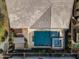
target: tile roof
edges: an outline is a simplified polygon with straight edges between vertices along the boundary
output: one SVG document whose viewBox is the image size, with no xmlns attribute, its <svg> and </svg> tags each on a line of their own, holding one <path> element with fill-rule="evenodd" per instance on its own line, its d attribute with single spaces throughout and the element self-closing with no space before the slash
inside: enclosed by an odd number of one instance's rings
<svg viewBox="0 0 79 59">
<path fill-rule="evenodd" d="M 29 28 L 27 27 L 31 28 L 29 27 L 34 28 L 68 28 L 69 26 L 69 24 L 72 13 L 73 6 L 74 0 L 67 0 L 69 1 L 65 0 L 6 0 L 8 12 L 10 21 L 10 27 L 13 28 Z M 51 10 L 50 11 L 47 11 L 49 9 L 50 7 L 51 5 Z M 46 10 L 48 13 L 48 15 L 44 13 L 46 13 Z M 50 17 L 48 19 L 44 18 L 46 17 Z M 47 22 L 51 24 L 49 24 L 47 26 Z M 42 17 L 43 16 L 45 17 Z"/>
<path fill-rule="evenodd" d="M 68 28 L 69 27 L 70 19 L 72 15 L 73 6 L 74 2 L 74 0 L 67 0 L 69 1 L 65 0 L 50 0 L 52 4 L 51 13 L 51 25 L 52 23 L 51 27 L 54 28 L 60 28 L 58 27 L 63 28 Z"/>
</svg>

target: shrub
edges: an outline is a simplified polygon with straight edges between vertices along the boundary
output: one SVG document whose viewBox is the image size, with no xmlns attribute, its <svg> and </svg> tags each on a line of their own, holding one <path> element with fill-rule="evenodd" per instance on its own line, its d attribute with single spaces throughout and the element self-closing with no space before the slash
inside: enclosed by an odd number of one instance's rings
<svg viewBox="0 0 79 59">
<path fill-rule="evenodd" d="M 0 53 L 3 53 L 3 51 L 4 50 L 0 49 Z"/>
<path fill-rule="evenodd" d="M 5 41 L 5 37 L 2 37 L 1 40 L 1 42 L 4 42 Z"/>
</svg>

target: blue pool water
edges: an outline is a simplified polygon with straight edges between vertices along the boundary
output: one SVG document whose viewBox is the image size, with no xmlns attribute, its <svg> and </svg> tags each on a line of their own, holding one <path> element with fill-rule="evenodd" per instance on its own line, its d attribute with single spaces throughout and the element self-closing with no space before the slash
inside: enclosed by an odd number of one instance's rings
<svg viewBox="0 0 79 59">
<path fill-rule="evenodd" d="M 50 35 L 53 39 L 54 36 L 55 38 L 60 37 L 60 32 L 54 31 L 50 31 Z"/>
<path fill-rule="evenodd" d="M 60 39 L 59 41 L 60 37 L 59 33 L 60 35 L 60 33 L 55 31 L 36 31 L 34 32 L 33 43 L 34 41 L 34 46 L 52 46 L 53 43 L 55 45 L 53 46 L 60 47 L 61 47 L 62 44 L 60 43 L 62 43 Z"/>
<path fill-rule="evenodd" d="M 49 33 L 51 32 L 47 31 L 46 32 L 44 31 L 35 31 L 34 34 L 34 39 L 33 37 L 34 45 L 37 46 L 51 46 L 51 42 L 50 35 Z"/>
</svg>

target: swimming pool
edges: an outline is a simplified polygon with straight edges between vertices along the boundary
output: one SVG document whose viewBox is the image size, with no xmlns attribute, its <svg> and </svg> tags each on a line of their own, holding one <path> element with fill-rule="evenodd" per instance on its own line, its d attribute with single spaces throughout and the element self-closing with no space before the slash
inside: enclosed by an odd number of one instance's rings
<svg viewBox="0 0 79 59">
<path fill-rule="evenodd" d="M 50 33 L 49 31 L 35 31 L 34 33 L 33 42 L 34 40 L 34 45 L 37 46 L 51 46 L 51 41 L 50 36 L 49 32 Z"/>
<path fill-rule="evenodd" d="M 34 42 L 34 46 L 48 46 L 53 47 L 51 46 L 60 47 L 62 46 L 62 41 L 60 37 L 60 32 L 54 31 L 34 31 L 33 42 Z"/>
</svg>

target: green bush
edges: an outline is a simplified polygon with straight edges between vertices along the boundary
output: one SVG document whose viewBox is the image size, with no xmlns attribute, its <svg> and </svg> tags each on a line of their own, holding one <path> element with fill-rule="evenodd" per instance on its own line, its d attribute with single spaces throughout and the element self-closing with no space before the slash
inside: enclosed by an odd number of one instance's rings
<svg viewBox="0 0 79 59">
<path fill-rule="evenodd" d="M 3 51 L 4 50 L 0 49 L 0 53 L 3 53 Z"/>
<path fill-rule="evenodd" d="M 1 40 L 1 42 L 4 42 L 5 41 L 5 37 L 2 37 Z"/>
</svg>

